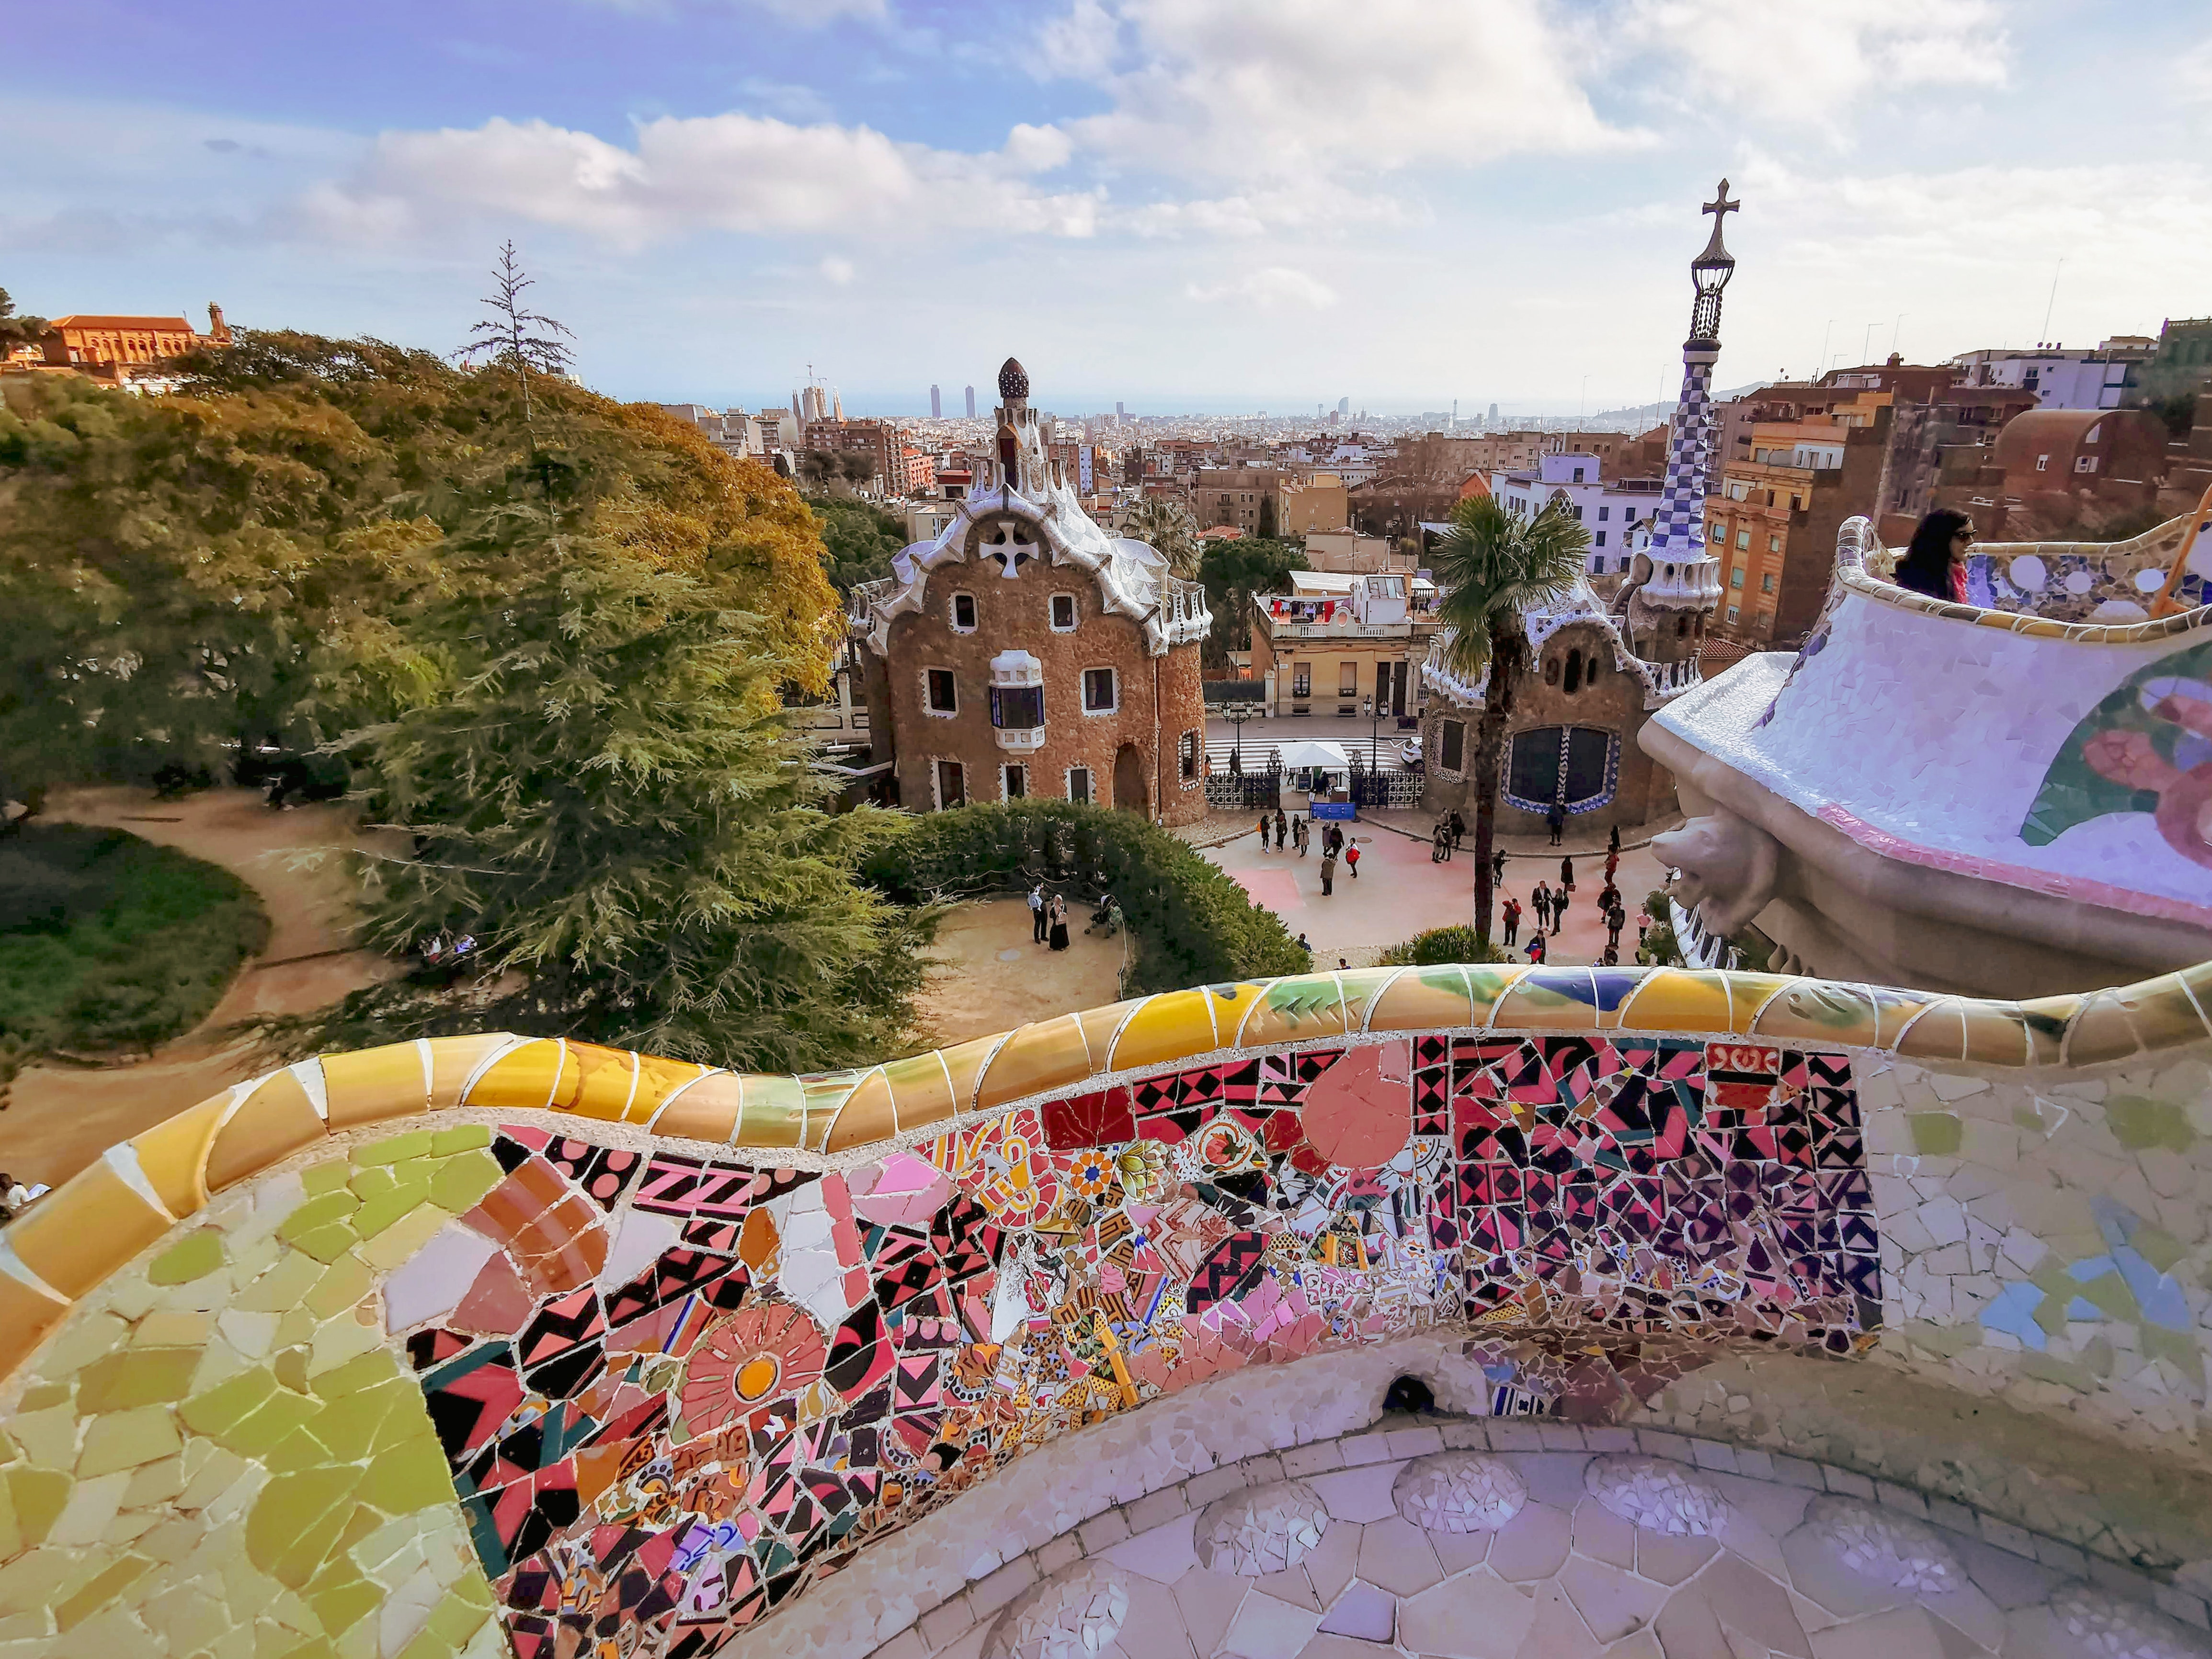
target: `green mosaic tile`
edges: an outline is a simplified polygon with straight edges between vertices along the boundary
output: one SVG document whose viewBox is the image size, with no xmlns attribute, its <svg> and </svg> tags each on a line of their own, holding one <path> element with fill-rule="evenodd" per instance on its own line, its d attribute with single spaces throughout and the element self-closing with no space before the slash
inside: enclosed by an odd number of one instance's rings
<svg viewBox="0 0 2212 1659">
<path fill-rule="evenodd" d="M 493 1132 L 488 1124 L 465 1124 L 434 1133 L 432 1152 L 441 1156 L 490 1146 Z"/>
<path fill-rule="evenodd" d="M 87 1426 L 76 1470 L 80 1480 L 91 1480 L 118 1471 L 134 1469 L 180 1453 L 183 1444 L 173 1411 L 163 1406 L 149 1406 L 96 1417 Z"/>
<path fill-rule="evenodd" d="M 91 1415 L 185 1398 L 202 1357 L 201 1349 L 161 1346 L 124 1349 L 94 1362 L 79 1374 L 76 1404 L 79 1413 Z"/>
<path fill-rule="evenodd" d="M 362 1166 L 392 1164 L 427 1156 L 432 1152 L 435 1135 L 431 1130 L 417 1130 L 395 1136 L 358 1151 L 354 1154 L 356 1164 Z"/>
<path fill-rule="evenodd" d="M 222 1236 L 214 1230 L 204 1228 L 186 1236 L 155 1259 L 147 1268 L 147 1278 L 156 1285 L 170 1285 L 193 1282 L 218 1269 L 225 1261 Z"/>
<path fill-rule="evenodd" d="M 1907 1121 L 1917 1153 L 1925 1156 L 1955 1156 L 1960 1149 L 1963 1133 L 1961 1120 L 1954 1115 L 1947 1113 L 1908 1114 Z"/>
<path fill-rule="evenodd" d="M 129 1553 L 113 1562 L 54 1609 L 57 1627 L 64 1633 L 70 1632 L 118 1596 L 155 1565 L 143 1556 Z"/>
<path fill-rule="evenodd" d="M 453 1214 L 462 1214 L 472 1208 L 503 1179 L 504 1173 L 496 1159 L 487 1151 L 467 1151 L 445 1163 L 433 1177 L 430 1191 L 431 1200 Z"/>
<path fill-rule="evenodd" d="M 304 1189 L 310 1198 L 344 1188 L 353 1172 L 352 1165 L 342 1160 L 313 1166 L 301 1173 Z"/>
<path fill-rule="evenodd" d="M 2121 1145 L 2136 1152 L 2158 1146 L 2176 1152 L 2187 1152 L 2197 1139 L 2182 1105 L 2138 1096 L 2117 1096 L 2106 1102 L 2106 1123 Z"/>
<path fill-rule="evenodd" d="M 7 1472 L 6 1481 L 15 1525 L 27 1544 L 36 1547 L 46 1540 L 66 1504 L 75 1483 L 71 1475 L 56 1470 L 17 1468 Z"/>
</svg>

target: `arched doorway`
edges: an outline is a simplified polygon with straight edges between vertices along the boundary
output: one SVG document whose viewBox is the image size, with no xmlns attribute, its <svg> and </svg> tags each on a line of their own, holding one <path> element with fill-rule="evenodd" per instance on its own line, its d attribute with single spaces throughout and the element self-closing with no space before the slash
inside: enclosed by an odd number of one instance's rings
<svg viewBox="0 0 2212 1659">
<path fill-rule="evenodd" d="M 1142 814 L 1148 811 L 1148 794 L 1146 775 L 1146 768 L 1143 754 L 1133 743 L 1125 743 L 1118 748 L 1115 759 L 1113 781 L 1113 804 L 1116 808 Z"/>
</svg>

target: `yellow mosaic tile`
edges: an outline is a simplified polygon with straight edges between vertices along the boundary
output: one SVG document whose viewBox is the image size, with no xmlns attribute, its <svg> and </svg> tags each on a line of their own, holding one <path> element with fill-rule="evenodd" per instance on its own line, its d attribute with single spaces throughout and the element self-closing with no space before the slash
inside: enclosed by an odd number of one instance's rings
<svg viewBox="0 0 2212 1659">
<path fill-rule="evenodd" d="M 2204 1018 L 2180 974 L 2170 974 L 2118 989 L 2114 994 L 2135 1029 L 2138 1041 L 2145 1050 L 2154 1052 L 2203 1040 L 2209 1034 Z"/>
<path fill-rule="evenodd" d="M 0 1377 L 8 1375 L 45 1337 L 69 1310 L 70 1304 L 46 1296 L 0 1266 Z"/>
<path fill-rule="evenodd" d="M 955 1113 L 955 1099 L 948 1070 L 933 1051 L 889 1062 L 881 1070 L 894 1102 L 898 1128 L 902 1133 L 951 1118 Z"/>
<path fill-rule="evenodd" d="M 154 1243 L 173 1224 L 126 1182 L 106 1160 L 94 1163 L 9 1224 L 5 1237 L 18 1259 L 42 1281 L 70 1299 L 80 1298 L 110 1273 Z"/>
<path fill-rule="evenodd" d="M 1868 988 L 1877 1008 L 1876 1047 L 1892 1047 L 1913 1018 L 1939 999 L 1885 987 Z"/>
<path fill-rule="evenodd" d="M 1900 1035 L 1893 1046 L 1894 1052 L 1904 1057 L 1921 1060 L 1957 1061 L 1963 1057 L 1966 1041 L 1962 999 L 1947 998 L 1927 1007 Z M 2024 1049 L 2016 1049 L 2014 1063 L 2024 1057 Z"/>
<path fill-rule="evenodd" d="M 410 1042 L 350 1054 L 323 1056 L 322 1064 L 330 1127 L 333 1131 L 426 1111 L 429 1101 L 423 1047 Z"/>
<path fill-rule="evenodd" d="M 137 1152 L 140 1169 L 170 1212 L 180 1218 L 200 1209 L 208 1200 L 203 1174 L 209 1149 L 231 1098 L 228 1093 L 199 1103 L 133 1138 L 131 1144 Z"/>
<path fill-rule="evenodd" d="M 836 1108 L 823 1143 L 823 1151 L 832 1153 L 894 1137 L 899 1128 L 891 1088 L 882 1067 L 871 1068 Z"/>
<path fill-rule="evenodd" d="M 1474 1023 L 1474 1006 L 1466 971 L 1455 965 L 1401 968 L 1370 1000 L 1365 1017 L 1365 1028 L 1371 1031 L 1410 1031 L 1455 1026 Z"/>
<path fill-rule="evenodd" d="M 629 1051 L 586 1043 L 568 1042 L 566 1060 L 550 1109 L 604 1121 L 623 1121 L 637 1083 L 637 1057 Z"/>
<path fill-rule="evenodd" d="M 1660 1031 L 1707 1030 L 1720 1031 L 1731 1030 L 1732 1010 L 1727 975 L 1715 971 L 1662 969 L 1651 971 L 1622 1003 L 1620 1023 L 1622 1029 Z"/>
<path fill-rule="evenodd" d="M 2088 996 L 2069 1024 L 2063 1048 L 2063 1061 L 2069 1066 L 2089 1066 L 2130 1057 L 2137 1053 L 2139 1045 L 2135 1027 L 2116 990 L 2100 990 Z"/>
<path fill-rule="evenodd" d="M 1113 1042 L 1127 1017 L 1143 1004 L 1146 999 L 1139 998 L 1113 1003 L 1097 1009 L 1084 1011 L 1075 1015 L 1082 1031 L 1092 1072 L 1107 1071 Z"/>
<path fill-rule="evenodd" d="M 636 1124 L 649 1122 L 669 1097 L 678 1089 L 706 1074 L 709 1068 L 693 1062 L 674 1060 L 652 1055 L 639 1055 L 635 1088 L 623 1120 Z"/>
<path fill-rule="evenodd" d="M 720 1144 L 730 1142 L 736 1129 L 745 1083 L 737 1074 L 721 1072 L 708 1073 L 678 1091 L 656 1109 L 655 1116 L 649 1121 L 654 1133 Z"/>
<path fill-rule="evenodd" d="M 2086 998 L 2077 994 L 2030 1000 L 2017 1004 L 2031 1064 L 2042 1067 L 2062 1063 L 2065 1035 L 2069 1021 L 2086 1002 Z"/>
<path fill-rule="evenodd" d="M 328 1131 L 298 1078 L 289 1069 L 275 1073 L 255 1085 L 215 1135 L 205 1159 L 204 1181 L 208 1191 L 216 1193 L 323 1139 Z"/>
<path fill-rule="evenodd" d="M 941 1052 L 950 1079 L 954 1106 L 957 1111 L 972 1110 L 982 1076 L 994 1056 L 1006 1040 L 1003 1035 L 995 1035 L 961 1043 Z"/>
<path fill-rule="evenodd" d="M 1873 1045 L 1878 1022 L 1878 1010 L 1873 998 L 1857 986 L 1808 979 L 1792 980 L 1753 1015 L 1751 1034 L 1770 1040 L 1806 1046 L 1861 1048 Z"/>
<path fill-rule="evenodd" d="M 1130 1016 L 1115 1040 L 1109 1065 L 1115 1070 L 1159 1064 L 1208 1052 L 1220 1044 L 1212 1018 L 1213 994 L 1202 988 L 1157 994 Z"/>
<path fill-rule="evenodd" d="M 1964 1059 L 1972 1063 L 2019 1067 L 2031 1061 L 2027 1024 L 2015 1004 L 1972 999 L 1960 1001 L 1958 1010 L 1964 1025 Z"/>
<path fill-rule="evenodd" d="M 510 1033 L 494 1032 L 428 1039 L 431 1058 L 430 1106 L 434 1111 L 461 1104 L 467 1082 L 487 1060 L 522 1041 Z"/>
<path fill-rule="evenodd" d="M 1376 997 L 1395 978 L 1401 969 L 1395 967 L 1374 967 L 1340 972 L 1337 975 L 1343 995 L 1348 1029 L 1357 1030 L 1366 1028 Z"/>
<path fill-rule="evenodd" d="M 1792 976 L 1733 970 L 1728 974 L 1732 1009 L 1732 1022 L 1729 1029 L 1735 1035 L 1749 1035 L 1759 1014 L 1780 995 L 1801 982 Z"/>
<path fill-rule="evenodd" d="M 544 1109 L 553 1098 L 562 1072 L 564 1045 L 556 1039 L 533 1039 L 497 1057 L 468 1091 L 465 1105 L 495 1110 Z"/>
<path fill-rule="evenodd" d="M 988 1110 L 1042 1090 L 1080 1082 L 1092 1074 L 1093 1068 L 1081 1025 L 1073 1015 L 1018 1028 L 992 1057 L 977 1085 L 975 1104 L 978 1109 Z"/>
<path fill-rule="evenodd" d="M 796 1079 L 801 1089 L 803 1112 L 800 1146 L 811 1152 L 823 1150 L 841 1110 L 873 1068 L 868 1070 L 851 1069 L 833 1073 L 803 1075 Z"/>
</svg>

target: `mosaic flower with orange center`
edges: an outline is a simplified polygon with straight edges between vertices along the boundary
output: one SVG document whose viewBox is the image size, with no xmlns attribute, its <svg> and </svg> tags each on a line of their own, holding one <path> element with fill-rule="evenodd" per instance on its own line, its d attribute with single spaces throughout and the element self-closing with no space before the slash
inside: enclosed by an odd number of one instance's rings
<svg viewBox="0 0 2212 1659">
<path fill-rule="evenodd" d="M 827 1343 L 809 1315 L 792 1304 L 777 1302 L 750 1306 L 711 1328 L 694 1347 L 687 1362 L 681 1398 L 684 1419 L 695 1434 L 710 1432 L 777 1398 L 797 1395 L 820 1377 L 827 1360 Z"/>
<path fill-rule="evenodd" d="M 1164 1184 L 1168 1155 L 1159 1143 L 1150 1140 L 1138 1140 L 1123 1145 L 1113 1156 L 1113 1161 L 1126 1196 L 1133 1200 L 1143 1201 Z"/>
</svg>

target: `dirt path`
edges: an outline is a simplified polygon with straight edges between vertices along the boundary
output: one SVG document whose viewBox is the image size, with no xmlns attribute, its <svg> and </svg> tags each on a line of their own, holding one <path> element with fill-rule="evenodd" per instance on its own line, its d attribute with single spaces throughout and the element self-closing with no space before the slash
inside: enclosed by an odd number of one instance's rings
<svg viewBox="0 0 2212 1659">
<path fill-rule="evenodd" d="M 1008 897 L 965 903 L 945 921 L 931 953 L 933 963 L 917 1006 L 927 1046 L 942 1046 L 1011 1029 L 1018 1024 L 1116 1002 L 1124 940 L 1085 936 L 1088 906 L 1070 905 L 1070 949 L 1059 953 L 1032 941 L 1030 914 L 1022 898 Z"/>
<path fill-rule="evenodd" d="M 138 1062 L 95 1068 L 52 1066 L 27 1068 L 15 1083 L 9 1108 L 0 1114 L 0 1170 L 56 1185 L 98 1158 L 106 1149 L 260 1069 L 247 1042 L 216 1035 L 252 1014 L 299 1012 L 325 1006 L 375 978 L 386 966 L 374 953 L 348 949 L 345 928 L 354 886 L 340 850 L 359 842 L 349 808 L 332 805 L 273 811 L 255 792 L 224 788 L 167 803 L 131 788 L 66 791 L 51 798 L 42 820 L 117 827 L 228 869 L 255 887 L 271 921 L 271 936 L 266 951 L 240 971 L 206 1022 Z M 320 860 L 305 856 L 316 849 L 329 849 Z"/>
</svg>

